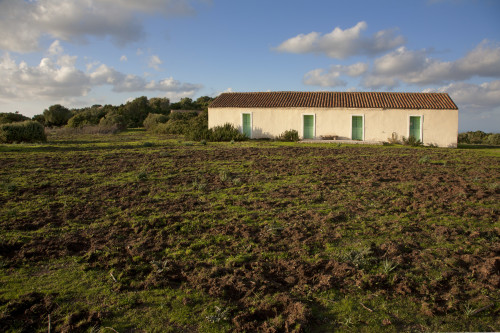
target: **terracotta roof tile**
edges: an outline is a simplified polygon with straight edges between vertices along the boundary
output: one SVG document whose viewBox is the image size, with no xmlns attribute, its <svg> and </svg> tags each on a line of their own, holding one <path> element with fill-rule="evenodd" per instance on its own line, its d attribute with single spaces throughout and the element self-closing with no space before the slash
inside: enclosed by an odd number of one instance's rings
<svg viewBox="0 0 500 333">
<path fill-rule="evenodd" d="M 223 93 L 216 98 L 210 105 L 211 108 L 227 108 L 231 107 L 246 108 L 310 107 L 333 108 L 370 108 L 393 109 L 458 109 L 447 93 L 414 93 L 370 92 L 249 92 L 237 93 L 233 92 L 231 93 Z"/>
</svg>

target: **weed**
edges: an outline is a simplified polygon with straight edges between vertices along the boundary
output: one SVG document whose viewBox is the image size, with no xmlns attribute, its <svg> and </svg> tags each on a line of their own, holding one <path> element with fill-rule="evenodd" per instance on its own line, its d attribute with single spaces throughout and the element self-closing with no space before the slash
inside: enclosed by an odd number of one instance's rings
<svg viewBox="0 0 500 333">
<path fill-rule="evenodd" d="M 206 189 L 207 185 L 207 183 L 203 181 L 198 181 L 200 180 L 196 179 L 192 182 L 192 188 L 196 190 L 203 191 Z"/>
<path fill-rule="evenodd" d="M 467 303 L 464 307 L 464 315 L 467 317 L 469 317 L 473 315 L 475 311 L 475 309 L 471 307 L 469 303 Z"/>
<path fill-rule="evenodd" d="M 358 248 L 352 249 L 348 251 L 341 256 L 342 260 L 345 261 L 349 262 L 353 265 L 358 268 L 362 268 L 366 266 L 371 262 L 371 257 L 370 259 L 371 252 L 370 248 L 366 246 L 363 246 Z"/>
<path fill-rule="evenodd" d="M 419 140 L 414 137 L 414 136 L 407 137 L 409 138 L 402 137 L 402 144 L 405 145 L 414 147 L 418 147 L 423 145 L 423 143 Z"/>
<path fill-rule="evenodd" d="M 167 266 L 169 262 L 168 260 L 158 261 L 153 260 L 150 262 L 154 268 L 156 273 L 161 273 Z"/>
<path fill-rule="evenodd" d="M 223 170 L 219 172 L 219 178 L 222 182 L 226 182 L 230 177 L 227 171 Z"/>
<path fill-rule="evenodd" d="M 144 142 L 143 145 L 145 147 L 153 147 L 154 145 L 154 143 L 150 142 Z"/>
<path fill-rule="evenodd" d="M 213 323 L 217 323 L 221 321 L 225 321 L 229 320 L 229 310 L 225 308 L 224 307 L 220 308 L 217 306 L 215 306 L 215 313 L 212 315 L 207 315 L 206 318 L 209 322 Z"/>
<path fill-rule="evenodd" d="M 388 274 L 395 269 L 398 265 L 399 264 L 389 261 L 386 257 L 383 263 L 383 270 L 385 274 Z"/>
<path fill-rule="evenodd" d="M 420 164 L 422 164 L 429 163 L 430 159 L 430 156 L 429 155 L 425 155 L 419 159 L 418 162 Z"/>
<path fill-rule="evenodd" d="M 148 173 L 146 171 L 142 171 L 138 173 L 137 178 L 138 181 L 146 181 L 148 178 Z"/>
<path fill-rule="evenodd" d="M 389 144 L 401 144 L 401 142 L 398 137 L 398 134 L 395 132 L 394 131 L 391 135 L 391 136 L 392 137 L 387 139 Z"/>
<path fill-rule="evenodd" d="M 2 183 L 2 187 L 6 192 L 11 193 L 13 193 L 17 191 L 18 187 L 15 183 L 12 182 Z"/>
<path fill-rule="evenodd" d="M 297 130 L 287 130 L 278 136 L 277 140 L 287 142 L 295 142 L 299 141 L 299 135 Z"/>
</svg>

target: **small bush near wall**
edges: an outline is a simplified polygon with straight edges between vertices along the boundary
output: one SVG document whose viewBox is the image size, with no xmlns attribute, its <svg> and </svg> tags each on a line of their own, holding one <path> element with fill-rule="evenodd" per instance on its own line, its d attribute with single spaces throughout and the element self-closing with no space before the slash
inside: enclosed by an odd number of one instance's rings
<svg viewBox="0 0 500 333">
<path fill-rule="evenodd" d="M 210 141 L 220 142 L 221 141 L 243 141 L 249 139 L 231 124 L 227 123 L 223 125 L 214 127 L 210 131 Z"/>
<path fill-rule="evenodd" d="M 299 141 L 299 135 L 297 130 L 288 130 L 280 134 L 280 135 L 277 139 L 280 141 L 292 142 L 296 142 Z"/>
<path fill-rule="evenodd" d="M 43 125 L 36 121 L 27 120 L 28 121 L 6 124 L 0 126 L 0 142 L 8 143 L 17 142 L 46 142 L 46 137 Z"/>
<path fill-rule="evenodd" d="M 402 144 L 414 147 L 422 146 L 423 144 L 421 141 L 412 136 L 408 137 L 409 138 L 402 137 Z"/>
</svg>

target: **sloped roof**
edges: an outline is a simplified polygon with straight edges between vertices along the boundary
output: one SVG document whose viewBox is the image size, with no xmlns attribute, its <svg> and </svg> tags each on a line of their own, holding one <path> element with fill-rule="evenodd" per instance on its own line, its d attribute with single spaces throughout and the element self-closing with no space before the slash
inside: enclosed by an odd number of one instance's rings
<svg viewBox="0 0 500 333">
<path fill-rule="evenodd" d="M 369 108 L 392 109 L 458 109 L 447 93 L 417 93 L 385 92 L 284 92 L 238 92 L 222 93 L 210 104 L 209 108 L 228 108 L 232 107 L 245 108 L 284 108 L 288 107 L 349 108 Z"/>
</svg>

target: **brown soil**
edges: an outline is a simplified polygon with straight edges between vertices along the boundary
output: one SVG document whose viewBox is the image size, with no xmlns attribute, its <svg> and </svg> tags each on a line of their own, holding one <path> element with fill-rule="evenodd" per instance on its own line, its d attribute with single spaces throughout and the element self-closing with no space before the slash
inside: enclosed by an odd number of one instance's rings
<svg viewBox="0 0 500 333">
<path fill-rule="evenodd" d="M 125 273 L 116 290 L 161 288 L 165 286 L 195 288 L 224 301 L 231 307 L 235 331 L 290 332 L 315 324 L 311 304 L 320 304 L 312 295 L 332 288 L 346 294 L 359 288 L 393 297 L 404 295 L 422 305 L 422 313 L 430 316 L 446 313 L 481 290 L 497 292 L 500 287 L 500 246 L 489 240 L 498 240 L 500 229 L 492 226 L 499 218 L 499 206 L 492 208 L 491 203 L 500 201 L 500 187 L 485 187 L 473 179 L 499 179 L 494 160 L 478 169 L 468 160 L 463 163 L 454 162 L 446 150 L 416 150 L 386 151 L 376 148 L 345 148 L 336 150 L 305 147 L 261 148 L 243 148 L 185 151 L 183 147 L 169 149 L 151 156 L 115 154 L 98 161 L 83 154 L 74 158 L 70 166 L 83 173 L 101 173 L 103 178 L 126 172 L 136 172 L 139 164 L 144 164 L 150 174 L 170 172 L 173 176 L 166 182 L 155 184 L 154 180 L 117 185 L 86 184 L 77 180 L 61 184 L 19 189 L 18 200 L 29 200 L 32 196 L 78 191 L 81 200 L 68 209 L 56 202 L 28 216 L 1 223 L 3 230 L 34 230 L 65 225 L 67 220 L 88 224 L 107 215 L 108 207 L 102 202 L 110 202 L 118 210 L 146 218 L 153 213 L 161 213 L 165 218 L 150 219 L 147 223 L 136 224 L 123 221 L 123 214 L 105 226 L 67 232 L 55 237 L 35 236 L 25 243 L 0 241 L 0 251 L 7 267 L 15 268 L 23 263 L 79 255 L 86 269 L 116 268 Z M 232 178 L 239 178 L 243 186 L 233 188 L 238 199 L 228 199 L 225 206 L 236 206 L 256 213 L 231 215 L 222 207 L 214 207 L 200 195 L 188 191 L 168 200 L 155 200 L 153 194 L 168 191 L 179 193 L 179 188 L 191 189 L 194 179 L 204 181 L 206 194 L 232 187 L 206 162 L 224 162 L 229 166 L 243 165 L 249 172 L 238 169 L 228 175 Z M 12 327 L 14 322 L 23 321 L 22 330 L 29 331 L 46 322 L 46 316 L 56 306 L 50 297 L 32 293 L 9 303 L 0 320 Z M 194 241 L 212 235 L 227 236 L 237 242 L 217 243 L 217 250 L 228 255 L 242 253 L 247 255 L 246 259 L 218 264 L 193 257 L 164 259 L 165 249 L 187 249 Z M 352 258 L 328 257 L 325 247 L 327 243 L 345 245 L 342 241 L 346 238 L 361 240 L 373 239 L 361 264 Z M 80 312 L 56 322 L 62 331 L 82 331 L 99 323 L 101 314 Z M 207 217 L 224 223 L 205 225 L 201 222 L 186 233 L 182 229 L 186 214 L 200 212 L 200 221 Z M 263 181 L 277 182 L 288 177 L 304 177 L 300 187 L 284 181 L 277 185 L 260 200 L 256 200 Z M 442 221 L 454 218 L 492 225 L 477 231 L 468 226 L 450 226 Z M 422 247 L 430 241 L 445 244 L 461 243 L 475 252 Z M 56 157 L 42 160 L 45 169 L 60 170 L 68 161 Z M 446 165 L 423 164 L 417 163 L 424 153 L 435 159 L 449 161 Z M 390 261 L 396 269 L 385 273 L 370 271 L 369 267 L 380 267 L 385 259 Z M 439 279 L 429 279 L 425 272 L 434 269 L 439 264 L 443 272 Z M 318 212 L 314 207 L 327 202 L 332 209 L 326 213 Z M 148 263 L 162 260 L 161 271 Z M 387 216 L 387 223 L 373 222 L 380 216 Z M 283 254 L 274 260 L 265 256 L 269 253 Z M 132 257 L 140 257 L 142 265 L 132 264 Z M 410 271 L 422 279 L 409 278 L 405 273 Z M 163 164 L 168 161 L 171 165 L 165 171 Z M 346 197 L 349 188 L 354 197 Z M 266 218 L 279 224 L 265 223 Z M 359 228 L 360 223 L 366 223 L 364 230 Z"/>
</svg>

